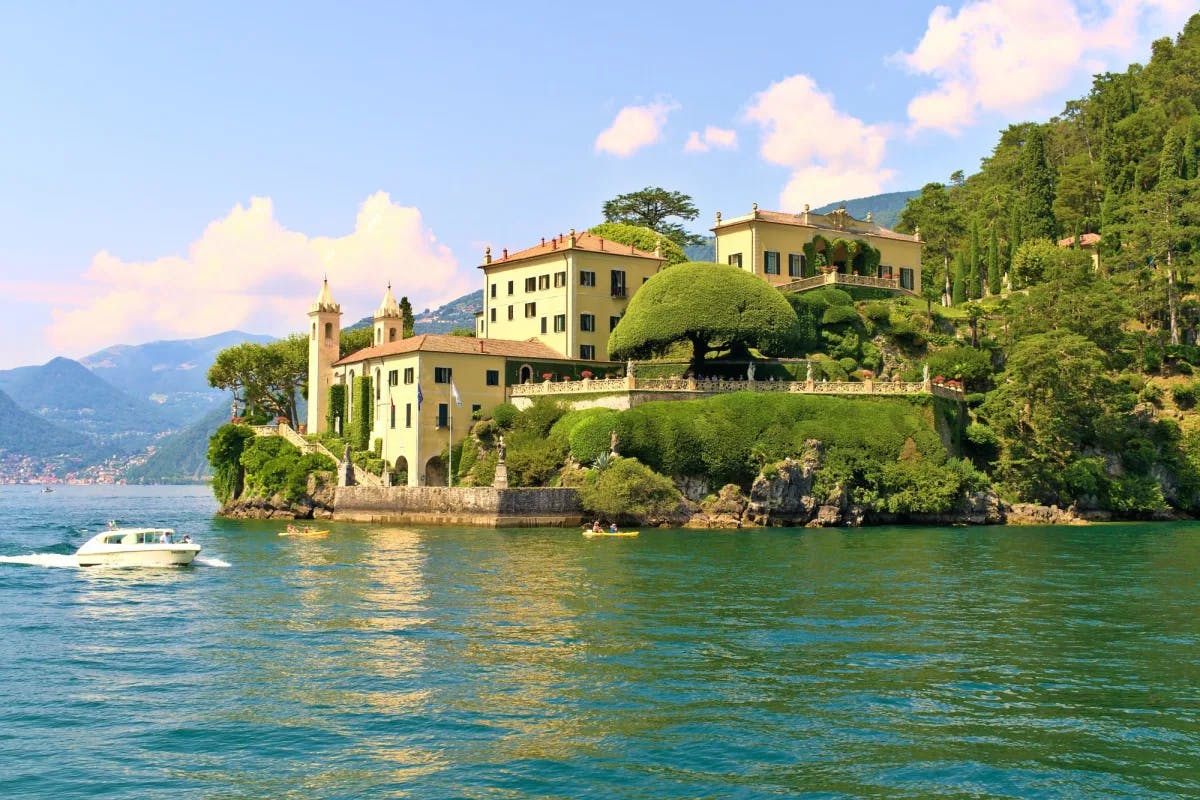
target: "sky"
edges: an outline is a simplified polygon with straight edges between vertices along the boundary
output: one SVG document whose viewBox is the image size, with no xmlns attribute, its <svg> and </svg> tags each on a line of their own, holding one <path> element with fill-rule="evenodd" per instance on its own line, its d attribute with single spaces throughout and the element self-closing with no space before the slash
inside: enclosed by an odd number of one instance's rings
<svg viewBox="0 0 1200 800">
<path fill-rule="evenodd" d="M 43 363 L 54 356 L 80 357 L 112 345 L 197 337 L 232 329 L 278 335 L 306 328 L 306 312 L 326 275 L 348 323 L 373 312 L 389 283 L 419 311 L 481 288 L 484 247 L 521 249 L 549 236 L 597 224 L 604 200 L 651 185 L 685 192 L 701 211 L 689 228 L 706 233 L 716 213 L 747 214 L 753 203 L 781 212 L 946 180 L 955 169 L 973 173 L 1010 123 L 1047 119 L 1088 91 L 1093 74 L 1148 60 L 1152 40 L 1177 34 L 1196 6 L 1180 0 L 986 0 L 945 4 L 914 2 L 603 3 L 219 2 L 0 2 L 0 294 L 0 368 Z"/>
</svg>

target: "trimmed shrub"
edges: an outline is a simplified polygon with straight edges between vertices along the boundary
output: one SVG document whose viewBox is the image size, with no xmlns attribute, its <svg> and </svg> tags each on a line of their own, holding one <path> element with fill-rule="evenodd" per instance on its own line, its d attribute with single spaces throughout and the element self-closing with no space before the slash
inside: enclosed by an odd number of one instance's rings
<svg viewBox="0 0 1200 800">
<path fill-rule="evenodd" d="M 681 496 L 671 480 L 657 473 L 634 458 L 617 458 L 606 469 L 590 471 L 579 491 L 581 501 L 586 509 L 605 518 L 639 522 L 662 517 L 677 507 Z"/>
<path fill-rule="evenodd" d="M 496 424 L 502 429 L 511 429 L 515 421 L 521 413 L 512 403 L 504 402 L 497 405 L 493 410 L 492 417 Z"/>
<path fill-rule="evenodd" d="M 341 430 L 341 425 L 345 420 L 346 386 L 342 384 L 334 384 L 329 387 L 327 415 L 326 413 L 327 430 L 335 433 Z"/>
<path fill-rule="evenodd" d="M 1196 404 L 1197 396 L 1197 388 L 1195 384 L 1184 384 L 1186 385 L 1177 386 L 1172 389 L 1172 397 L 1177 407 L 1185 410 L 1193 408 Z"/>
</svg>

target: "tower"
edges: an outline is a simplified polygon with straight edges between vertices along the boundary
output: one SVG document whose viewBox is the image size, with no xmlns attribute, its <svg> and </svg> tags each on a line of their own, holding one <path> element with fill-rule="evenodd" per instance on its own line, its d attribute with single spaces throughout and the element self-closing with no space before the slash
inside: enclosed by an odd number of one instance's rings
<svg viewBox="0 0 1200 800">
<path fill-rule="evenodd" d="M 402 339 L 404 336 L 402 314 L 400 308 L 391 291 L 391 286 L 389 282 L 381 304 L 374 314 L 374 329 L 373 346 L 377 346 Z"/>
<path fill-rule="evenodd" d="M 332 366 L 339 358 L 341 308 L 334 301 L 326 278 L 315 302 L 311 305 L 308 315 L 310 322 L 310 334 L 308 360 L 308 380 L 307 429 L 309 433 L 324 433 L 329 427 L 326 417 L 328 405 L 329 388 L 332 382 Z"/>
</svg>

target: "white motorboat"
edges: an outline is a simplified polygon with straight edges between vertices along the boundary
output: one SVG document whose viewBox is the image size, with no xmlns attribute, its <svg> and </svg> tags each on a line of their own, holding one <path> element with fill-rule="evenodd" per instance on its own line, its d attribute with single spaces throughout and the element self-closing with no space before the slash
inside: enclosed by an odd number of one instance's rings
<svg viewBox="0 0 1200 800">
<path fill-rule="evenodd" d="M 178 540 L 174 530 L 166 528 L 110 528 L 92 538 L 76 551 L 76 556 L 79 566 L 180 566 L 190 564 L 201 550 L 200 545 L 192 542 L 187 535 Z"/>
</svg>

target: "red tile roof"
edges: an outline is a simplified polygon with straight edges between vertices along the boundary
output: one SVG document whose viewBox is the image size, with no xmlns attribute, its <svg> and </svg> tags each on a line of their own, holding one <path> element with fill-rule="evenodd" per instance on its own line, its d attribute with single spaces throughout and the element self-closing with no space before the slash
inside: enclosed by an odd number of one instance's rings
<svg viewBox="0 0 1200 800">
<path fill-rule="evenodd" d="M 1101 236 L 1096 233 L 1084 233 L 1079 237 L 1081 245 L 1085 247 L 1089 247 L 1097 245 L 1101 240 Z M 1061 247 L 1073 247 L 1075 244 L 1075 236 L 1064 238 L 1059 240 L 1057 244 Z"/>
<path fill-rule="evenodd" d="M 594 234 L 586 232 L 575 235 L 574 249 L 595 252 L 605 252 L 629 257 L 644 258 L 663 261 L 664 257 L 604 238 Z M 490 263 L 480 264 L 481 269 L 556 252 L 572 249 L 569 236 L 559 235 L 532 247 L 512 253 L 505 251 L 498 257 L 493 253 Z"/>
<path fill-rule="evenodd" d="M 827 230 L 847 238 L 852 238 L 857 235 L 866 235 L 911 242 L 917 240 L 911 235 L 899 233 L 868 221 L 855 219 L 847 214 L 839 221 L 835 213 L 823 214 L 812 212 L 797 214 L 756 209 L 749 215 L 723 220 L 709 230 L 717 231 L 723 227 L 750 222 L 754 220 Z"/>
<path fill-rule="evenodd" d="M 392 342 L 364 348 L 338 360 L 334 366 L 356 363 L 371 359 L 404 354 L 418 351 L 465 354 L 477 354 L 541 360 L 572 360 L 537 340 L 520 341 L 497 339 L 481 339 L 470 337 L 441 334 L 423 334 Z"/>
</svg>

